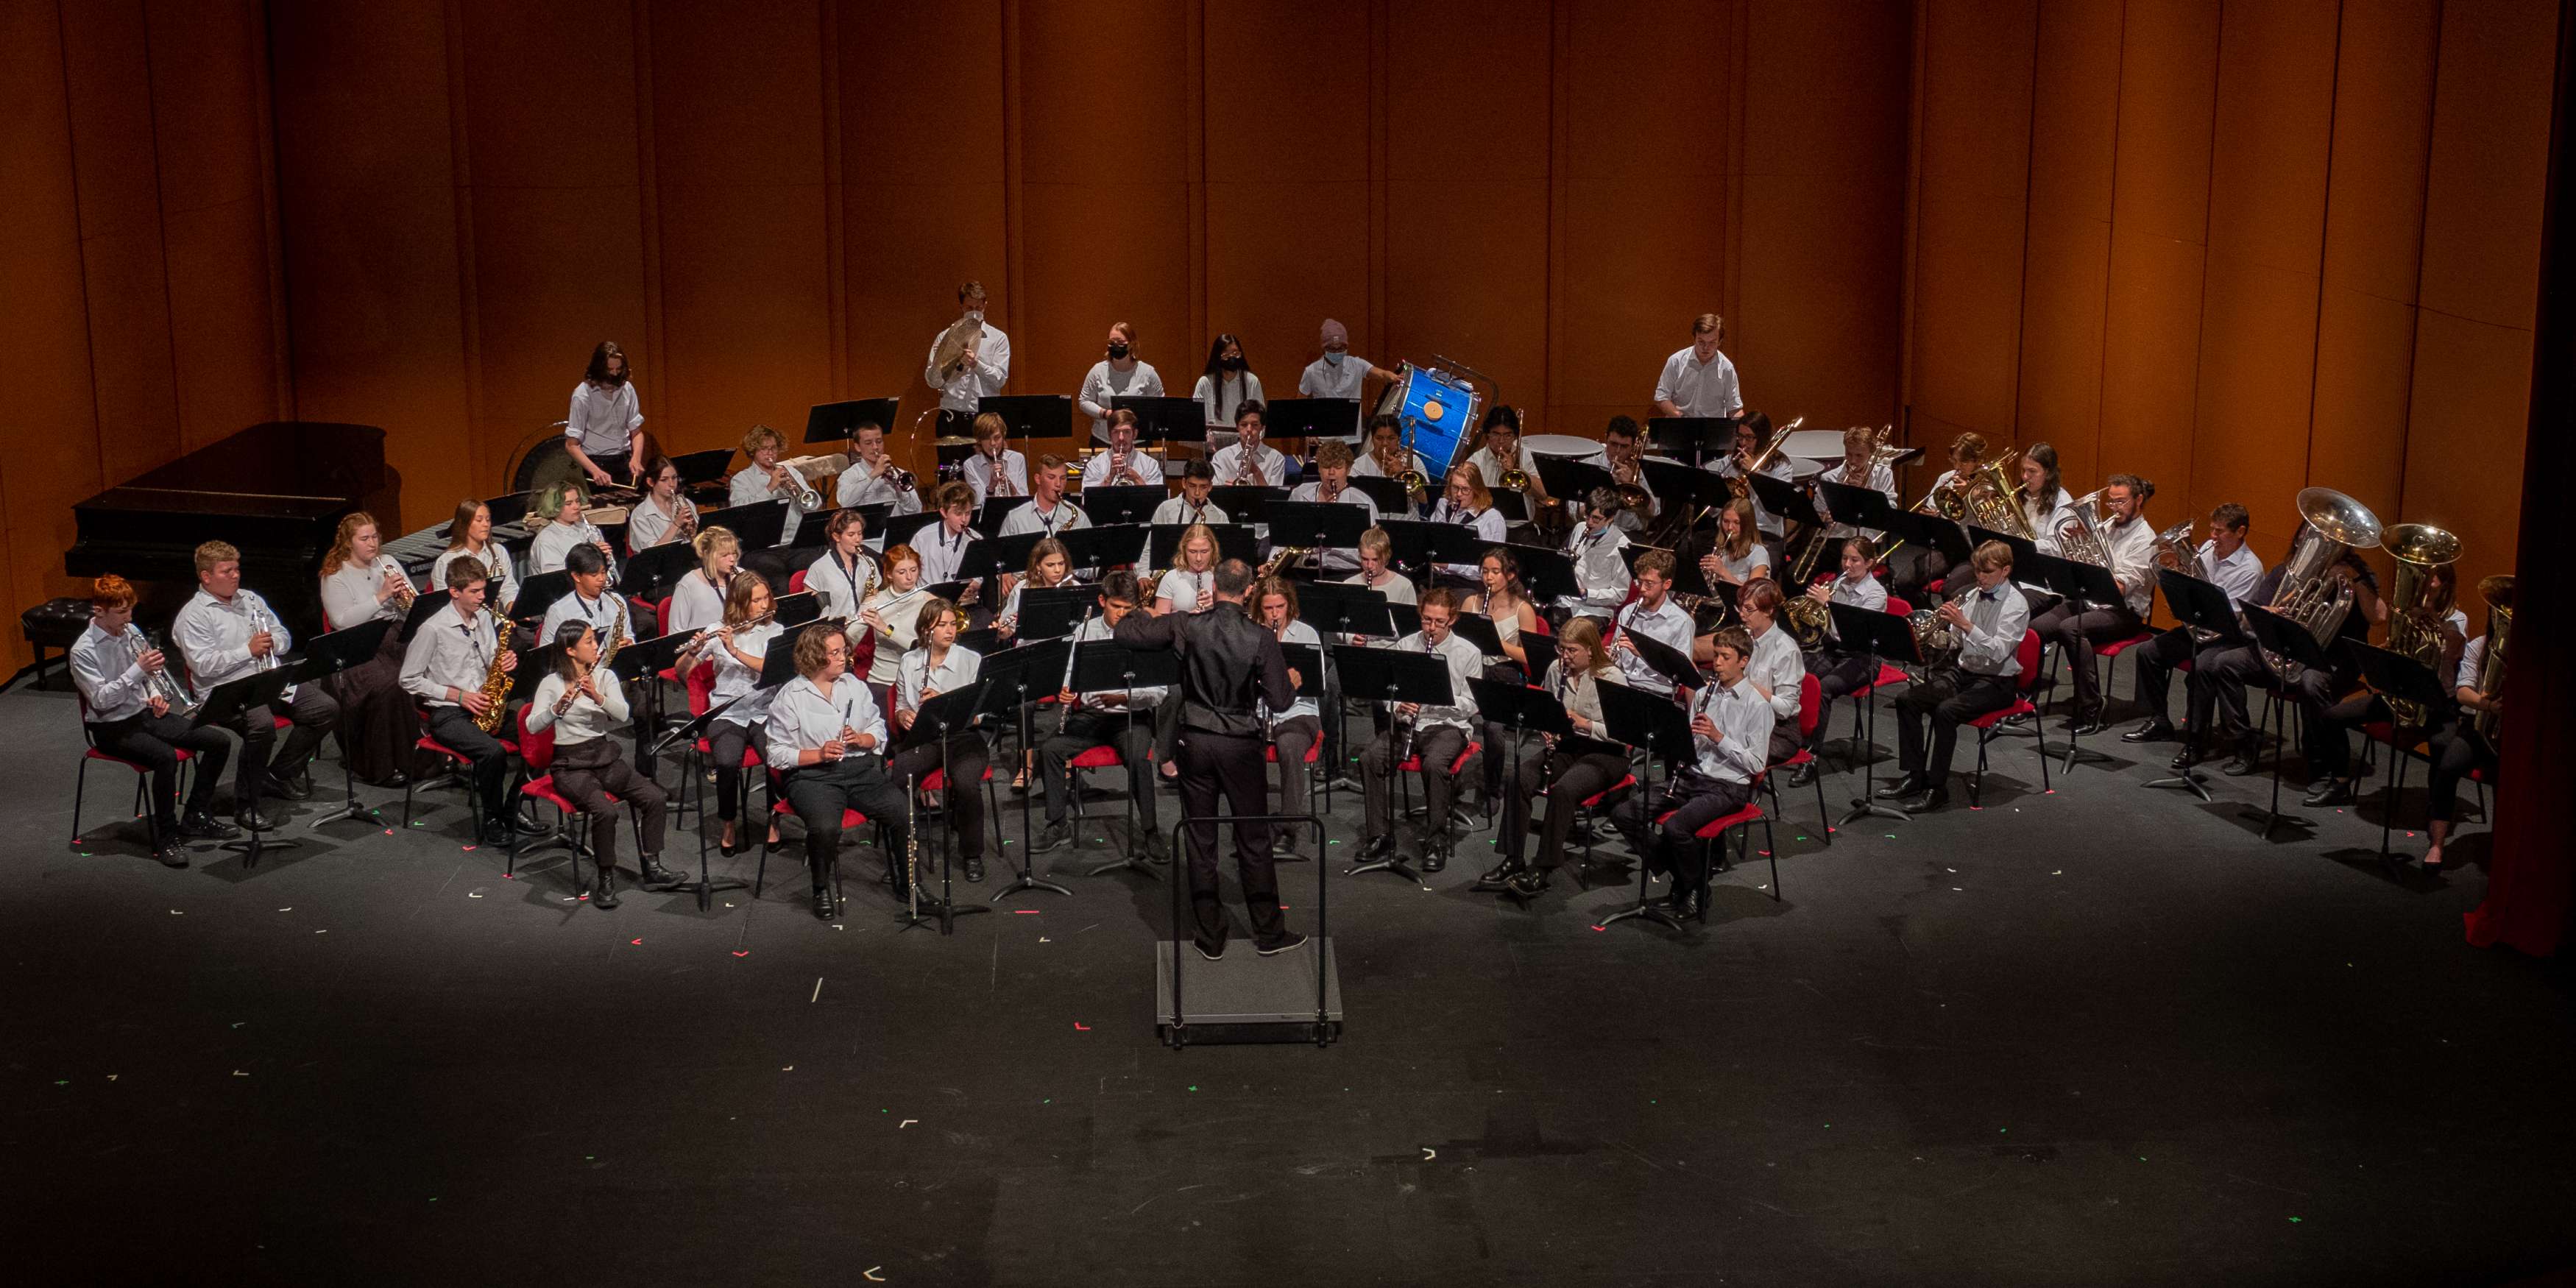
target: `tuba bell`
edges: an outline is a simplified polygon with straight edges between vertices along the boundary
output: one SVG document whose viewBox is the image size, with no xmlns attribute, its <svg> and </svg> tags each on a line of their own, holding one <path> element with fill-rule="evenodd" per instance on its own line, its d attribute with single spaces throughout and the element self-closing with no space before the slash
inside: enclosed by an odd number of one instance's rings
<svg viewBox="0 0 2576 1288">
<path fill-rule="evenodd" d="M 2100 530 L 2098 503 L 2104 489 L 2098 489 L 2070 503 L 2070 516 L 2059 524 L 2056 534 L 2059 555 L 2064 558 L 2105 568 L 2111 566 L 2111 556 Z"/>
<path fill-rule="evenodd" d="M 1962 496 L 1965 521 L 1990 530 L 2035 541 L 2037 535 L 2030 525 L 2010 468 L 2018 449 L 2006 449 L 1995 461 L 1981 466 L 1965 484 Z"/>
<path fill-rule="evenodd" d="M 2322 487 L 2308 487 L 2297 494 L 2295 503 L 2304 521 L 2287 558 L 2269 610 L 2302 626 L 2321 645 L 2336 638 L 2355 601 L 2355 591 L 2332 571 L 2348 550 L 2379 544 L 2383 526 L 2369 509 L 2345 494 Z M 2296 674 L 2296 663 L 2274 657 L 2285 678 Z"/>
<path fill-rule="evenodd" d="M 2461 551 L 2461 542 L 2454 534 L 2429 524 L 2390 525 L 2382 535 L 2382 547 L 2396 562 L 2389 603 L 2388 647 L 2441 673 L 2446 649 L 2445 631 L 2456 597 L 2454 565 Z M 2423 728 L 2430 713 L 2420 703 L 2391 698 L 2387 701 L 2400 727 Z M 2447 675 L 2442 687 L 2451 688 Z"/>
</svg>

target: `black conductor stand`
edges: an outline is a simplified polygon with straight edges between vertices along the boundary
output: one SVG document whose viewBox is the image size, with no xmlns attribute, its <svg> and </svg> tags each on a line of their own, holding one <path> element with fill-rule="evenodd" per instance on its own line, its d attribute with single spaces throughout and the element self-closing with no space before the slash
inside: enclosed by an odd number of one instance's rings
<svg viewBox="0 0 2576 1288">
<path fill-rule="evenodd" d="M 1130 694 L 1137 688 L 1165 687 L 1165 702 L 1181 702 L 1179 653 L 1171 651 L 1144 651 L 1123 646 L 1110 639 L 1093 639 L 1074 645 L 1065 687 L 1082 696 L 1106 693 Z M 1120 858 L 1087 869 L 1084 876 L 1099 876 L 1113 871 L 1130 870 L 1151 875 L 1151 867 L 1139 857 L 1137 810 L 1139 801 L 1158 789 L 1151 762 L 1123 764 L 1127 777 L 1128 840 Z M 1139 718 L 1133 706 L 1120 709 L 1132 724 Z M 1080 794 L 1076 790 L 1072 808 L 1080 814 Z M 1142 724 L 1149 737 L 1153 721 L 1146 719 Z M 1023 861 L 1031 859 L 1024 841 Z"/>
<path fill-rule="evenodd" d="M 398 625 L 393 619 L 377 618 L 344 630 L 327 633 L 304 641 L 305 660 L 293 670 L 297 683 L 315 682 L 373 660 L 383 646 L 386 635 Z M 344 804 L 309 821 L 308 831 L 341 819 L 364 819 L 372 823 L 381 822 L 377 809 L 362 805 L 355 790 L 354 770 L 344 749 L 343 760 L 345 797 Z"/>
<path fill-rule="evenodd" d="M 1644 758 L 1640 782 L 1647 836 L 1652 836 L 1660 825 L 1656 815 L 1653 766 L 1659 757 L 1667 764 L 1666 781 L 1669 786 L 1673 763 L 1691 758 L 1694 748 L 1687 715 L 1672 697 L 1626 685 L 1604 684 L 1597 687 L 1610 740 L 1635 748 Z M 1630 918 L 1644 918 L 1678 932 L 1684 929 L 1678 920 L 1652 903 L 1649 888 L 1651 873 L 1647 854 L 1635 854 L 1639 880 L 1636 903 L 1600 920 L 1602 928 Z"/>
<path fill-rule="evenodd" d="M 961 784 L 948 772 L 947 751 L 950 735 L 970 730 L 993 691 L 980 685 L 931 698 L 915 709 L 914 719 L 886 755 L 889 766 L 895 755 L 936 739 L 939 774 L 950 793 L 980 791 L 980 783 Z M 956 916 L 992 911 L 988 905 L 970 905 L 960 909 L 953 896 L 952 869 L 954 828 L 943 828 L 940 846 L 941 893 L 934 911 L 926 916 L 917 907 L 920 875 L 904 856 L 887 855 L 888 863 L 907 862 L 906 887 L 916 898 L 907 904 L 900 919 L 905 930 L 935 920 L 942 936 L 952 934 Z M 918 814 L 905 831 L 908 850 L 918 852 Z M 915 797 L 919 781 L 908 775 L 903 785 L 908 808 Z"/>
<path fill-rule="evenodd" d="M 2203 639 L 2234 648 L 2248 642 L 2226 593 L 2211 582 L 2161 566 L 2156 571 L 2167 606 L 2186 629 L 2207 633 L 2193 637 L 2196 652 L 2204 648 Z M 2181 787 L 2208 803 L 2212 798 L 2204 778 L 2194 767 L 2214 713 L 2186 708 L 2185 755 L 2176 762 L 2182 765 L 2175 776 L 2149 781 L 2148 787 Z M 2197 701 L 2187 695 L 2187 705 Z M 2162 710 L 2151 713 L 2161 718 Z"/>
<path fill-rule="evenodd" d="M 645 764 L 652 764 L 673 747 L 688 744 L 704 736 L 713 723 L 745 695 L 741 695 L 711 707 L 709 711 L 682 723 L 665 734 L 643 757 Z M 674 886 L 673 890 L 694 893 L 701 913 L 710 909 L 714 891 L 746 888 L 748 882 L 732 877 L 717 878 L 710 876 L 705 839 L 706 817 L 701 807 L 698 824 L 700 835 L 700 874 L 696 881 Z"/>
<path fill-rule="evenodd" d="M 1848 604 L 1828 604 L 1829 616 L 1844 647 L 1865 650 L 1872 687 L 1884 664 L 1891 660 L 1907 666 L 1918 676 L 1926 664 L 1907 619 L 1886 612 Z M 1847 828 L 1856 820 L 1870 816 L 1905 822 L 1911 815 L 1875 800 L 1874 777 L 1878 753 L 1875 729 L 1879 702 L 1865 697 L 1861 702 L 1861 745 L 1855 752 L 1863 767 L 1863 781 L 1849 811 L 1834 827 Z"/>
<path fill-rule="evenodd" d="M 2255 813 L 2263 819 L 2262 838 L 2268 840 L 2275 827 L 2283 825 L 2304 828 L 2314 827 L 2312 821 L 2301 815 L 2283 812 L 2280 805 L 2281 766 L 2284 756 L 2279 749 L 2288 746 L 2288 678 L 2304 668 L 2331 668 L 2332 663 L 2325 647 L 2305 627 L 2262 606 L 2247 603 L 2242 606 L 2244 622 L 2274 674 L 2274 698 L 2269 704 L 2275 742 L 2270 807 Z"/>
<path fill-rule="evenodd" d="M 191 718 L 192 727 L 237 725 L 242 713 L 275 706 L 291 679 L 291 669 L 281 666 L 247 675 L 214 687 Z M 254 867 L 265 850 L 295 848 L 302 843 L 292 838 L 268 840 L 259 809 L 259 789 L 265 778 L 267 766 L 254 764 L 246 750 L 236 764 L 236 810 L 247 832 L 243 840 L 225 842 L 218 848 L 243 854 L 245 867 Z"/>
<path fill-rule="evenodd" d="M 1033 752 L 1032 712 L 1039 699 L 1056 697 L 1073 649 L 1068 639 L 1056 639 L 995 653 L 984 661 L 976 680 L 976 691 L 982 695 L 975 709 L 978 714 L 995 717 L 1009 716 L 1015 720 L 1021 755 Z M 1033 887 L 1070 895 L 1070 889 L 1033 878 L 1034 856 L 1030 812 L 1024 803 L 1022 810 L 1022 826 L 1020 874 L 993 898 L 997 901 L 1003 896 Z"/>
<path fill-rule="evenodd" d="M 1390 704 L 1410 703 L 1422 706 L 1454 704 L 1459 696 L 1453 693 L 1446 659 L 1431 654 L 1355 645 L 1336 645 L 1329 650 L 1333 666 L 1341 677 L 1347 693 Z M 1390 871 L 1419 885 L 1423 878 L 1404 862 L 1400 849 L 1390 846 L 1385 858 L 1361 863 L 1346 869 L 1345 875 L 1355 876 L 1381 870 Z M 1400 754 L 1389 759 L 1390 771 L 1399 780 L 1403 779 L 1402 761 L 1412 757 Z M 1425 819 L 1425 832 L 1446 827 L 1449 819 Z"/>
</svg>

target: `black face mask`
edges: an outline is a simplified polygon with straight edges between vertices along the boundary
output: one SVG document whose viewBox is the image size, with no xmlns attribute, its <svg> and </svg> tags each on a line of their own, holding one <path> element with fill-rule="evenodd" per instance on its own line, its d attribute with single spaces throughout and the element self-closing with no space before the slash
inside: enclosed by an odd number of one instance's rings
<svg viewBox="0 0 2576 1288">
<path fill-rule="evenodd" d="M 1239 371 L 1244 369 L 1246 365 L 1245 360 L 1238 356 L 1222 358 L 1221 363 L 1223 369 L 1231 371 Z"/>
<path fill-rule="evenodd" d="M 1127 343 L 1112 343 L 1107 346 L 1107 353 L 1110 358 L 1117 359 L 1124 359 L 1129 355 L 1130 347 Z"/>
</svg>

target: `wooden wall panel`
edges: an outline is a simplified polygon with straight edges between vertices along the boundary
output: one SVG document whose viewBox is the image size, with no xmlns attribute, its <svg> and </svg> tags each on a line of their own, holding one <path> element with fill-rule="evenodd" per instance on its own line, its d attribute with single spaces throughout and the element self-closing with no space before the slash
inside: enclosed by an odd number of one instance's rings
<svg viewBox="0 0 2576 1288">
<path fill-rule="evenodd" d="M 2021 345 L 2019 441 L 2053 443 L 2070 477 L 2090 475 L 2100 418 L 2112 198 L 2113 147 L 2121 82 L 2121 35 L 2117 12 L 2106 6 L 2064 5 L 2045 7 L 2040 15 L 2032 123 Z"/>
<path fill-rule="evenodd" d="M 150 49 L 144 7 L 137 5 L 71 5 L 61 8 L 61 78 L 56 84 L 70 106 L 72 180 L 77 184 L 81 244 L 74 262 L 83 277 L 89 348 L 99 369 L 116 375 L 97 385 L 98 420 L 117 429 L 100 443 L 100 469 L 109 478 L 129 477 L 177 455 L 180 438 L 177 380 L 157 158 Z"/>
<path fill-rule="evenodd" d="M 1972 429 L 1998 445 L 2012 441 L 2017 418 L 2023 262 L 2030 175 L 2030 138 L 2040 5 L 2034 0 L 1933 0 L 1922 7 L 1917 39 L 1923 47 L 1913 256 L 1912 361 L 1908 369 L 1913 443 L 1934 449 L 1935 459 L 1957 433 Z"/>
</svg>

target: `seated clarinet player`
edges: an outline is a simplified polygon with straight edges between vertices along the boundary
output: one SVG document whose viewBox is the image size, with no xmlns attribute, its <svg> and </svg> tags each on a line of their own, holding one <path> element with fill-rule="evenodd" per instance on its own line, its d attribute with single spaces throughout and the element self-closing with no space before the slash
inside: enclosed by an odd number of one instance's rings
<svg viewBox="0 0 2576 1288">
<path fill-rule="evenodd" d="M 385 630 L 376 656 L 321 682 L 343 711 L 336 732 L 350 774 L 377 786 L 405 786 L 420 730 L 415 704 L 400 688 L 399 675 L 404 645 L 398 624 Z M 322 564 L 319 589 L 327 629 L 348 630 L 378 619 L 400 624 L 416 599 L 415 588 L 394 559 L 382 553 L 381 532 L 373 516 L 361 510 L 343 517 L 333 546 Z"/>
<path fill-rule="evenodd" d="M 596 546 L 580 545 L 567 552 L 563 568 L 571 583 L 571 590 L 550 605 L 535 638 L 540 641 L 555 641 L 564 624 L 579 621 L 600 630 L 603 650 L 612 638 L 622 645 L 639 638 L 626 599 L 609 588 L 610 572 L 606 556 Z"/>
<path fill-rule="evenodd" d="M 919 743 L 893 756 L 885 770 L 897 784 L 914 787 L 935 771 L 944 771 L 947 787 L 945 797 L 961 845 L 965 878 L 971 883 L 985 879 L 986 830 L 980 785 L 988 760 L 983 735 L 972 729 L 954 729 L 943 739 Z M 898 671 L 894 720 L 898 733 L 909 732 L 923 703 L 943 694 L 973 687 L 980 668 L 980 655 L 955 641 L 966 626 L 966 612 L 946 599 L 933 599 L 917 614 L 917 646 L 906 653 Z"/>
<path fill-rule="evenodd" d="M 1617 524 L 1623 510 L 1619 492 L 1610 488 L 1595 488 L 1589 494 L 1582 521 L 1574 526 L 1564 550 L 1573 559 L 1578 595 L 1560 596 L 1555 606 L 1563 615 L 1594 618 L 1604 622 L 1627 598 L 1633 577 L 1620 551 L 1629 544 L 1627 533 Z"/>
<path fill-rule="evenodd" d="M 446 570 L 450 604 L 423 621 L 407 649 L 401 675 L 402 687 L 425 704 L 429 737 L 468 759 L 479 810 L 478 834 L 485 844 L 507 844 L 516 832 L 505 789 L 510 754 L 497 738 L 478 727 L 476 720 L 501 700 L 487 696 L 482 688 L 497 656 L 504 674 L 516 671 L 518 655 L 503 648 L 485 605 L 492 578 L 479 562 L 467 556 L 454 561 Z"/>
<path fill-rule="evenodd" d="M 854 507 L 833 511 L 826 524 L 827 542 L 821 553 L 805 568 L 807 590 L 815 593 L 823 616 L 855 620 L 879 581 L 877 556 L 866 549 L 865 516 Z"/>
<path fill-rule="evenodd" d="M 665 633 L 699 630 L 718 623 L 723 619 L 726 600 L 740 565 L 740 541 L 727 527 L 715 526 L 700 531 L 693 542 L 699 567 L 684 575 L 671 593 L 666 622 L 661 623 Z"/>
<path fill-rule="evenodd" d="M 1500 838 L 1501 862 L 1476 882 L 1478 891 L 1508 890 L 1526 899 L 1545 891 L 1552 870 L 1561 863 L 1573 818 L 1582 802 L 1605 791 L 1629 773 L 1627 757 L 1604 749 L 1576 752 L 1558 745 L 1550 734 L 1543 754 L 1521 762 L 1516 791 L 1504 795 Z M 1606 739 L 1598 685 L 1622 683 L 1604 645 L 1600 619 L 1576 618 L 1556 641 L 1557 659 L 1548 665 L 1542 686 L 1564 706 L 1577 735 Z M 1524 865 L 1532 804 L 1543 797 L 1546 803 L 1544 830 L 1535 865 Z"/>
<path fill-rule="evenodd" d="M 170 868 L 188 867 L 187 839 L 232 840 L 241 833 L 212 815 L 213 798 L 230 755 L 230 743 L 216 726 L 194 727 L 173 709 L 171 694 L 179 691 L 176 672 L 165 650 L 154 647 L 132 620 L 138 593 L 124 578 L 110 574 L 93 581 L 90 598 L 91 622 L 69 649 L 69 669 L 83 699 L 87 738 L 96 749 L 150 769 L 150 805 L 155 858 Z M 197 765 L 184 814 L 178 811 L 176 789 L 181 748 L 193 754 Z"/>
<path fill-rule="evenodd" d="M 2011 704 L 2020 667 L 2017 651 L 2029 626 L 2029 605 L 2011 581 L 2013 550 L 2002 542 L 1986 542 L 1972 552 L 1973 581 L 1945 588 L 1946 597 L 1935 610 L 1943 623 L 1959 637 L 1959 650 L 1954 663 L 1929 670 L 1923 679 L 1907 687 L 1897 701 L 1902 777 L 1875 792 L 1910 814 L 1935 812 L 1948 804 L 1947 782 L 1960 723 Z M 1927 719 L 1931 727 L 1928 751 L 1924 733 Z"/>
<path fill-rule="evenodd" d="M 1383 528 L 1371 527 L 1362 533 L 1357 546 L 1358 573 L 1343 579 L 1343 584 L 1353 584 L 1383 594 L 1390 604 L 1417 605 L 1419 593 L 1411 580 L 1392 570 L 1392 539 Z M 1358 644 L 1372 643 L 1368 637 L 1355 634 L 1343 642 Z"/>
<path fill-rule="evenodd" d="M 1671 600 L 1670 591 L 1674 560 L 1670 552 L 1652 549 L 1638 559 L 1634 568 L 1637 597 L 1615 615 L 1615 634 L 1610 649 L 1611 660 L 1629 685 L 1650 693 L 1671 694 L 1675 688 L 1673 681 L 1654 669 L 1625 637 L 1638 634 L 1666 645 L 1688 657 L 1694 650 L 1692 615 Z"/>
<path fill-rule="evenodd" d="M 1697 913 L 1708 878 L 1706 850 L 1696 836 L 1699 829 L 1750 804 L 1755 794 L 1754 777 L 1764 769 L 1773 722 L 1770 706 L 1744 678 L 1753 645 L 1743 628 L 1731 627 L 1718 632 L 1710 648 L 1715 681 L 1697 690 L 1690 703 L 1694 758 L 1688 766 L 1675 766 L 1658 793 L 1635 793 L 1612 811 L 1612 821 L 1642 865 L 1672 875 L 1666 907 L 1678 920 Z"/>
<path fill-rule="evenodd" d="M 1214 582 L 1219 546 L 1215 533 L 1206 524 L 1193 524 L 1182 534 L 1174 553 L 1175 566 L 1155 578 L 1153 615 L 1206 612 L 1215 605 Z"/>
<path fill-rule="evenodd" d="M 2494 732 L 2500 734 L 2504 695 L 2501 686 L 2503 637 L 2496 632 L 2499 625 L 2509 621 L 2514 602 L 2515 577 L 2495 574 L 2480 581 L 2478 591 L 2489 608 L 2490 631 L 2466 643 L 2453 680 L 2453 698 L 2457 708 L 2429 737 L 2430 766 L 2428 778 L 2429 844 L 2422 862 L 2428 870 L 2445 865 L 2445 848 L 2453 827 L 2458 784 L 2479 769 L 2492 782 L 2501 764 Z"/>
<path fill-rule="evenodd" d="M 1315 449 L 1316 478 L 1301 484 L 1291 492 L 1290 500 L 1298 502 L 1351 505 L 1363 509 L 1367 516 L 1367 526 L 1374 527 L 1380 518 L 1375 503 L 1365 492 L 1348 485 L 1353 457 L 1350 445 L 1339 440 L 1326 440 Z M 1316 568 L 1321 575 L 1346 575 L 1359 566 L 1353 548 L 1326 548 L 1316 552 Z"/>
<path fill-rule="evenodd" d="M 1036 853 L 1048 853 L 1073 842 L 1068 820 L 1074 785 L 1071 761 L 1085 751 L 1104 746 L 1118 749 L 1136 812 L 1139 846 L 1150 862 L 1167 862 L 1169 851 L 1157 822 L 1157 796 L 1148 754 L 1156 743 L 1156 714 L 1169 704 L 1167 686 L 1142 686 L 1132 689 L 1078 694 L 1071 686 L 1073 659 L 1068 657 L 1065 688 L 1057 695 L 1060 713 L 1056 728 L 1038 748 L 1046 814 L 1045 828 L 1033 847 Z M 1111 640 L 1118 624 L 1139 610 L 1142 593 L 1133 572 L 1122 569 L 1110 572 L 1102 581 L 1100 613 L 1084 621 L 1073 637 L 1077 653 L 1084 642 Z"/>
<path fill-rule="evenodd" d="M 293 647 L 292 635 L 261 595 L 242 586 L 239 549 L 225 542 L 207 542 L 197 547 L 193 557 L 200 589 L 181 609 L 172 627 L 172 637 L 185 663 L 193 692 L 201 697 L 220 684 L 283 665 L 283 654 Z M 308 764 L 341 714 L 340 705 L 317 684 L 287 686 L 280 697 L 281 711 L 262 706 L 242 712 L 224 726 L 242 740 L 244 750 L 235 770 L 237 814 L 248 799 L 261 801 L 261 827 L 279 799 L 299 801 L 312 797 Z M 278 740 L 273 715 L 287 715 L 293 725 L 281 745 Z M 243 795 L 245 775 L 254 777 L 254 791 Z M 254 827 L 252 819 L 236 817 L 243 827 Z"/>
<path fill-rule="evenodd" d="M 612 550 L 603 533 L 583 515 L 589 504 L 588 492 L 580 483 L 568 481 L 551 486 L 540 492 L 529 513 L 543 517 L 543 525 L 532 539 L 529 551 L 530 573 L 534 575 L 560 570 L 570 550 L 587 545 L 608 556 Z"/>
<path fill-rule="evenodd" d="M 1322 738 L 1319 701 L 1301 695 L 1284 710 L 1272 711 L 1263 703 L 1270 745 L 1275 748 L 1281 815 L 1304 815 L 1311 811 L 1311 779 L 1305 756 Z M 1253 592 L 1257 620 L 1284 645 L 1295 644 L 1315 649 L 1317 658 L 1323 657 L 1320 635 L 1312 626 L 1300 620 L 1295 583 L 1275 575 L 1257 582 Z M 1279 827 L 1274 834 L 1274 853 L 1285 859 L 1299 857 L 1297 848 L 1304 831 L 1293 825 Z M 1303 685 L 1303 675 L 1293 665 L 1290 670 L 1291 685 Z M 1328 448 L 1346 445 L 1330 441 Z"/>
<path fill-rule="evenodd" d="M 937 586 L 957 578 L 966 551 L 979 537 L 972 527 L 978 501 L 974 492 L 966 483 L 952 482 L 942 485 L 934 496 L 940 520 L 917 531 L 911 543 L 922 559 L 921 585 Z"/>
<path fill-rule="evenodd" d="M 904 790 L 889 777 L 882 755 L 888 739 L 885 723 L 865 685 L 847 674 L 848 643 L 840 623 L 829 619 L 807 624 L 798 635 L 794 652 L 799 675 L 776 691 L 769 705 L 763 756 L 783 776 L 791 808 L 803 822 L 814 917 L 828 922 L 840 913 L 832 881 L 845 811 L 852 810 L 884 829 L 895 897 L 904 901 L 911 893 L 905 860 L 913 836 Z M 925 893 L 918 902 L 934 909 L 937 901 Z"/>
<path fill-rule="evenodd" d="M 693 667 L 701 657 L 713 665 L 708 705 L 724 708 L 705 732 L 717 785 L 720 851 L 728 857 L 744 848 L 738 838 L 739 814 L 749 807 L 744 765 L 746 751 L 765 747 L 767 710 L 777 690 L 762 687 L 761 678 L 770 645 L 785 629 L 776 622 L 772 592 L 765 578 L 754 572 L 735 573 L 718 621 L 696 628 L 713 630 L 694 655 L 682 653 L 682 667 Z M 765 840 L 773 847 L 779 842 L 778 820 L 771 812 Z"/>
<path fill-rule="evenodd" d="M 973 452 L 964 465 L 963 476 L 973 498 L 973 505 L 979 508 L 994 497 L 1024 497 L 1030 495 L 1030 478 L 1026 455 L 1008 446 L 1008 424 L 998 413 L 977 414 L 972 423 Z"/>
<path fill-rule="evenodd" d="M 1871 611 L 1884 611 L 1890 597 L 1872 573 L 1877 544 L 1868 537 L 1854 537 L 1843 544 L 1840 575 L 1829 585 L 1810 586 L 1806 597 L 1823 605 L 1842 604 Z M 1829 616 L 1826 637 L 1819 649 L 1802 654 L 1803 671 L 1818 676 L 1820 707 L 1866 686 L 1875 677 L 1873 658 L 1867 653 L 1843 649 Z M 1801 787 L 1809 785 L 1817 775 L 1817 762 L 1812 759 L 1791 772 L 1790 785 Z M 1805 742 L 1807 751 L 1817 753 L 1827 734 L 1825 723 L 1821 718 Z M 1796 719 L 1794 712 L 1784 726 L 1794 730 Z"/>
<path fill-rule="evenodd" d="M 1432 654 L 1444 659 L 1451 686 L 1451 702 L 1442 705 L 1394 704 L 1392 722 L 1374 737 L 1361 759 L 1367 841 L 1360 854 L 1364 862 L 1375 862 L 1394 853 L 1394 778 L 1404 760 L 1418 756 L 1427 806 L 1422 871 L 1427 875 L 1444 870 L 1449 859 L 1452 808 L 1460 782 L 1470 780 L 1465 770 L 1453 777 L 1451 767 L 1466 746 L 1479 719 L 1469 682 L 1483 674 L 1483 661 L 1476 646 L 1457 636 L 1452 629 L 1458 610 L 1458 596 L 1443 586 L 1423 592 L 1419 607 L 1422 630 L 1393 642 L 1394 650 Z"/>
<path fill-rule="evenodd" d="M 664 867 L 659 858 L 664 839 L 667 801 L 664 791 L 623 759 L 610 731 L 630 721 L 630 709 L 618 676 L 599 665 L 602 648 L 600 632 L 587 621 L 566 621 L 548 637 L 560 647 L 556 670 L 538 683 L 525 717 L 529 732 L 556 731 L 553 775 L 558 793 L 575 804 L 590 821 L 589 839 L 598 867 L 598 880 L 590 896 L 594 907 L 613 910 L 619 903 L 614 881 L 617 853 L 616 827 L 628 807 L 642 815 L 637 838 L 640 884 L 648 891 L 666 891 L 682 883 L 682 876 Z"/>
</svg>

